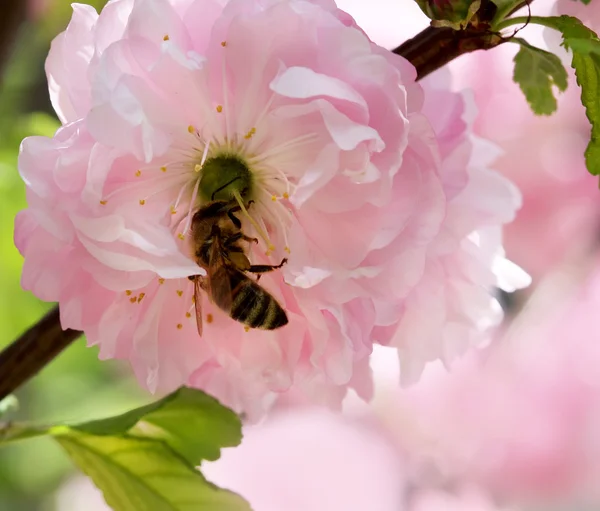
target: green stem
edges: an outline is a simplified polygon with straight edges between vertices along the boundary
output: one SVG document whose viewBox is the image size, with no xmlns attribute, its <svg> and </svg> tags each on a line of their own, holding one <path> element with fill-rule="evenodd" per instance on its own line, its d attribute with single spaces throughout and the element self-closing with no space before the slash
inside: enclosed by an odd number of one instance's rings
<svg viewBox="0 0 600 511">
<path fill-rule="evenodd" d="M 545 17 L 535 16 L 518 16 L 520 17 L 509 18 L 499 23 L 494 27 L 499 31 L 508 27 L 520 24 L 525 25 L 531 23 L 544 26 L 551 28 L 556 28 L 550 23 L 549 23 Z"/>
</svg>

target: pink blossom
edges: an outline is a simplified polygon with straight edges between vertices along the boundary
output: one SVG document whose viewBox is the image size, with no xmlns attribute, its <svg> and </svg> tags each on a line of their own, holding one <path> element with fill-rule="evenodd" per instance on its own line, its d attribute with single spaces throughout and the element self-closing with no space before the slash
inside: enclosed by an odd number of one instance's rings
<svg viewBox="0 0 600 511">
<path fill-rule="evenodd" d="M 75 4 L 70 26 L 54 40 L 46 65 L 52 102 L 63 124 L 53 138 L 31 137 L 23 142 L 18 168 L 27 186 L 28 209 L 17 216 L 14 242 L 25 257 L 22 285 L 44 300 L 60 302 L 62 326 L 85 331 L 89 343 L 100 345 L 100 358 L 128 358 L 140 382 L 151 391 L 166 391 L 185 383 L 208 391 L 236 410 L 257 418 L 278 394 L 294 387 L 321 402 L 337 407 L 350 387 L 367 400 L 373 392 L 368 360 L 375 342 L 397 346 L 405 380 L 416 380 L 425 362 L 441 357 L 448 361 L 485 337 L 487 328 L 500 320 L 500 310 L 490 293 L 498 284 L 509 290 L 526 282 L 520 272 L 503 259 L 499 227 L 512 219 L 520 201 L 514 186 L 487 168 L 486 148 L 468 134 L 467 101 L 441 83 L 419 88 L 412 65 L 372 43 L 347 14 L 328 0 L 232 0 L 224 6 L 213 0 L 112 0 L 99 15 L 89 6 Z M 277 330 L 246 329 L 204 298 L 202 338 L 197 333 L 190 276 L 206 273 L 196 263 L 190 233 L 192 214 L 211 197 L 202 178 L 233 154 L 249 173 L 254 203 L 248 217 L 242 215 L 243 232 L 260 240 L 249 252 L 254 264 L 275 264 L 288 257 L 283 269 L 264 275 L 260 282 L 284 306 L 290 323 Z"/>
<path fill-rule="evenodd" d="M 402 391 L 395 388 L 396 375 L 388 353 L 376 353 L 374 369 L 379 377 L 374 406 L 401 451 L 405 453 L 418 477 L 451 482 L 462 481 L 477 485 L 505 500 L 530 504 L 600 502 L 597 482 L 600 475 L 600 389 L 596 370 L 600 362 L 600 339 L 596 312 L 600 304 L 600 267 L 596 266 L 591 275 L 578 284 L 587 268 L 561 272 L 541 284 L 528 305 L 501 339 L 485 353 L 469 357 L 454 366 L 451 375 L 436 365 L 429 367 L 418 386 Z"/>
<path fill-rule="evenodd" d="M 233 449 L 225 449 L 219 461 L 203 464 L 202 469 L 207 478 L 219 486 L 235 491 L 247 499 L 255 511 L 362 511 L 368 509 L 374 511 L 402 511 L 405 488 L 404 470 L 401 461 L 390 444 L 380 432 L 356 421 L 329 413 L 321 409 L 298 408 L 287 413 L 275 413 L 263 424 L 245 427 L 243 444 Z"/>
</svg>

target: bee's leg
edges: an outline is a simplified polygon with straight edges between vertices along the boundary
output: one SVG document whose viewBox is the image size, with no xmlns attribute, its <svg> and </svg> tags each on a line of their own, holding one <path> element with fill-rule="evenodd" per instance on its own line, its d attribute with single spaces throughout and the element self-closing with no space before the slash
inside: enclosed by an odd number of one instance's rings
<svg viewBox="0 0 600 511">
<path fill-rule="evenodd" d="M 239 206 L 235 206 L 237 207 L 232 208 L 227 211 L 227 214 L 230 219 L 234 225 L 237 229 L 241 229 L 242 225 L 240 220 L 233 213 L 240 210 L 241 209 Z"/>
<path fill-rule="evenodd" d="M 252 273 L 257 274 L 257 282 L 260 278 L 261 274 L 273 271 L 282 267 L 287 262 L 287 258 L 284 258 L 279 265 L 251 265 L 246 271 Z"/>
<path fill-rule="evenodd" d="M 251 237 L 244 235 L 242 235 L 242 239 L 243 239 L 248 242 L 251 243 L 253 242 L 258 244 L 259 240 L 256 238 Z"/>
</svg>

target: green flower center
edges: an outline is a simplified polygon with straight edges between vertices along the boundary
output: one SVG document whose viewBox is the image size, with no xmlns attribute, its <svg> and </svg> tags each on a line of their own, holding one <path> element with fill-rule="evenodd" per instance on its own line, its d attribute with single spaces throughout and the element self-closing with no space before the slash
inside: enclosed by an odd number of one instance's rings
<svg viewBox="0 0 600 511">
<path fill-rule="evenodd" d="M 199 188 L 200 198 L 203 203 L 214 200 L 224 200 L 228 201 L 234 199 L 234 193 L 238 192 L 243 199 L 251 199 L 253 190 L 253 183 L 252 174 L 247 166 L 242 160 L 235 156 L 229 155 L 221 155 L 207 159 L 202 167 Z"/>
</svg>

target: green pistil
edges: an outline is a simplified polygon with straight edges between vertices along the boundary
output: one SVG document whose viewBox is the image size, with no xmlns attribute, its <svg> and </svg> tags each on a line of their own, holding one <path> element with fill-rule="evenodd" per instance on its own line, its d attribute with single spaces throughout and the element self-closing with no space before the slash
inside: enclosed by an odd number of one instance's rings
<svg viewBox="0 0 600 511">
<path fill-rule="evenodd" d="M 252 175 L 246 164 L 237 157 L 228 155 L 221 155 L 206 160 L 201 170 L 201 176 L 199 188 L 200 197 L 203 202 L 207 202 L 213 200 L 224 200 L 228 201 L 234 199 L 234 191 L 236 191 L 245 199 L 250 199 L 252 196 L 252 190 L 253 186 Z"/>
</svg>

